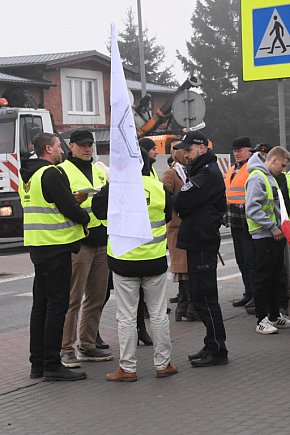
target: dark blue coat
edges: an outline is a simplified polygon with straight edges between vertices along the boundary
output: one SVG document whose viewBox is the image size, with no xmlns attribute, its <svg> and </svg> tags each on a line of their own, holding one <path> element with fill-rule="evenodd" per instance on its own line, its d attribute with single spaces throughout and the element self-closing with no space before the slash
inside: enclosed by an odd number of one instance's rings
<svg viewBox="0 0 290 435">
<path fill-rule="evenodd" d="M 205 248 L 219 243 L 220 239 L 219 229 L 222 223 L 222 219 L 226 209 L 225 185 L 223 177 L 217 165 L 217 158 L 210 149 L 206 153 L 201 155 L 188 166 L 188 181 L 174 199 L 174 207 L 182 220 L 179 231 L 177 242 L 177 247 L 182 249 L 191 250 L 200 249 L 201 245 Z"/>
</svg>

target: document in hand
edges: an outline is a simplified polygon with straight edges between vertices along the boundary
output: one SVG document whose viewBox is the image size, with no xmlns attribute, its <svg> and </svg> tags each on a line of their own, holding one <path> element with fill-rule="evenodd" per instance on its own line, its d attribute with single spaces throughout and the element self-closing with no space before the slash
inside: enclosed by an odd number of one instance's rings
<svg viewBox="0 0 290 435">
<path fill-rule="evenodd" d="M 93 195 L 101 190 L 101 187 L 97 188 L 94 188 L 90 187 L 88 188 L 78 189 L 77 191 L 80 193 L 87 193 L 89 197 L 90 196 L 94 196 Z"/>
</svg>

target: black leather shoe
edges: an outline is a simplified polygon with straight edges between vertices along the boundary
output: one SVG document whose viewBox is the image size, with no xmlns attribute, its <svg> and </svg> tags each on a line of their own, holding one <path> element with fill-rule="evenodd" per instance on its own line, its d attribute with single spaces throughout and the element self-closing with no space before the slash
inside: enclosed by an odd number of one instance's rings
<svg viewBox="0 0 290 435">
<path fill-rule="evenodd" d="M 188 357 L 189 361 L 190 361 L 202 358 L 205 354 L 206 356 L 206 349 L 202 348 L 204 349 L 202 349 L 198 352 L 194 354 L 189 354 Z"/>
<path fill-rule="evenodd" d="M 233 307 L 242 307 L 246 305 L 249 301 L 249 299 L 244 297 L 243 298 L 232 303 Z"/>
<path fill-rule="evenodd" d="M 96 344 L 96 348 L 101 349 L 108 349 L 111 347 L 108 344 L 103 341 L 99 333 L 99 331 L 96 338 L 95 346 Z"/>
<path fill-rule="evenodd" d="M 57 368 L 57 369 L 52 371 L 44 370 L 43 376 L 43 380 L 47 382 L 56 381 L 74 381 L 86 379 L 87 375 L 85 372 L 80 372 L 72 371 L 67 368 L 63 366 Z"/>
<path fill-rule="evenodd" d="M 224 357 L 217 356 L 210 354 L 205 354 L 205 355 L 198 359 L 191 360 L 191 365 L 194 367 L 207 367 L 217 365 L 224 365 L 229 363 L 227 356 L 222 356 Z"/>
</svg>

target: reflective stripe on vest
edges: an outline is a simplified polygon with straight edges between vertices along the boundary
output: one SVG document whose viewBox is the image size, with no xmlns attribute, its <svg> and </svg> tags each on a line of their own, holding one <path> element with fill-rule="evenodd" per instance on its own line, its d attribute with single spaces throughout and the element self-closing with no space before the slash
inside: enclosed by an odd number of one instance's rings
<svg viewBox="0 0 290 435">
<path fill-rule="evenodd" d="M 48 203 L 45 199 L 42 192 L 41 181 L 42 176 L 45 171 L 53 165 L 49 165 L 40 168 L 35 172 L 26 184 L 20 177 L 19 193 L 24 213 L 24 246 L 31 246 L 59 245 L 72 243 L 85 237 L 82 225 L 75 223 L 64 216 L 58 209 L 54 203 Z"/>
<path fill-rule="evenodd" d="M 270 220 L 271 219 L 274 223 L 278 223 L 274 212 L 274 200 L 272 188 L 270 183 L 266 175 L 263 171 L 259 170 L 255 170 L 250 173 L 249 179 L 252 175 L 257 174 L 259 174 L 263 179 L 266 188 L 266 192 L 267 198 L 265 202 L 262 206 L 261 208 Z M 252 219 L 247 217 L 247 222 L 249 230 L 250 233 L 262 228 L 262 226 L 258 224 L 253 220 Z M 273 178 L 279 190 L 279 187 L 274 177 Z"/>
<path fill-rule="evenodd" d="M 69 180 L 70 184 L 71 191 L 75 192 L 81 189 L 92 187 L 95 188 L 104 186 L 107 182 L 107 178 L 104 170 L 92 164 L 92 170 L 93 184 L 91 184 L 87 177 L 71 162 L 69 160 L 65 160 L 64 162 L 59 165 L 65 172 Z M 88 212 L 90 217 L 90 221 L 87 228 L 97 227 L 101 225 L 107 226 L 107 220 L 98 220 L 93 213 L 91 207 L 92 201 L 92 197 L 88 197 L 80 206 Z"/>
<path fill-rule="evenodd" d="M 117 259 L 122 260 L 136 261 L 141 260 L 148 260 L 160 258 L 166 255 L 166 226 L 164 210 L 165 208 L 165 192 L 162 183 L 157 179 L 152 177 L 144 176 L 142 178 L 147 200 L 148 209 L 152 232 L 153 239 L 150 241 L 129 252 L 124 254 L 120 257 L 116 257 L 113 253 L 111 248 L 110 239 L 108 241 L 108 255 Z"/>
<path fill-rule="evenodd" d="M 249 175 L 247 168 L 247 163 L 245 163 L 237 172 L 231 182 L 231 177 L 235 169 L 235 166 L 232 166 L 226 175 L 225 179 L 227 203 L 232 204 L 245 204 L 245 185 Z"/>
</svg>

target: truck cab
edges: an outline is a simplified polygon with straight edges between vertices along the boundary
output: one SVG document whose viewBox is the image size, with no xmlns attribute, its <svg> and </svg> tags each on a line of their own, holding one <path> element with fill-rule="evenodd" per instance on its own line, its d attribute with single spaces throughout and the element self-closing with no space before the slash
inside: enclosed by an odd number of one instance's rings
<svg viewBox="0 0 290 435">
<path fill-rule="evenodd" d="M 53 133 L 53 128 L 50 113 L 44 109 L 21 108 L 9 107 L 0 107 L 0 238 L 17 238 L 23 236 L 22 221 L 23 214 L 18 193 L 19 179 L 19 171 L 22 160 L 31 158 L 35 158 L 33 151 L 32 140 L 35 135 L 43 131 Z"/>
</svg>

